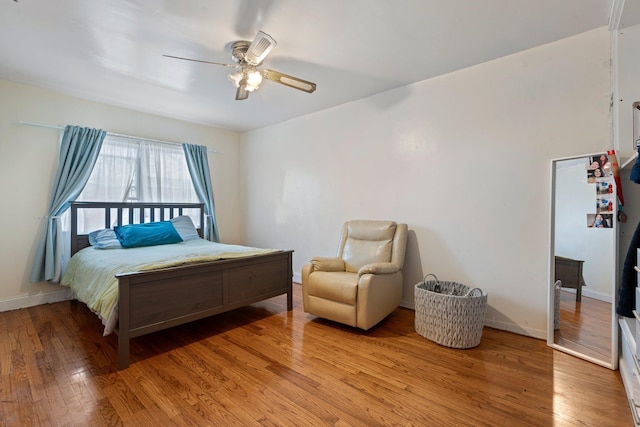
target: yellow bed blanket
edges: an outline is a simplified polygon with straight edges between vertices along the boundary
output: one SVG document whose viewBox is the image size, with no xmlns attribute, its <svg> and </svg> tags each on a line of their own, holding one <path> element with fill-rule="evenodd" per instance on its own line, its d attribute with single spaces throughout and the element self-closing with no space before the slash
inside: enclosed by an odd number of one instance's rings
<svg viewBox="0 0 640 427">
<path fill-rule="evenodd" d="M 179 243 L 145 247 L 122 249 L 97 249 L 93 247 L 84 248 L 71 258 L 61 281 L 61 285 L 69 287 L 74 291 L 76 298 L 86 304 L 101 320 L 105 327 L 104 336 L 113 332 L 117 319 L 118 282 L 114 275 L 122 273 L 152 270 L 191 263 L 252 256 L 279 251 L 274 249 L 262 249 L 237 245 L 230 245 L 212 242 L 202 239 L 195 239 Z"/>
</svg>

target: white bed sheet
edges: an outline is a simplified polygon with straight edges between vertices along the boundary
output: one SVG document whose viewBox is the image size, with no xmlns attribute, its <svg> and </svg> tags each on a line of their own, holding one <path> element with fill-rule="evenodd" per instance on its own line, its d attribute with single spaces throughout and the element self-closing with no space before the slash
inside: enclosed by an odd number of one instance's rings
<svg viewBox="0 0 640 427">
<path fill-rule="evenodd" d="M 105 336 L 113 332 L 117 321 L 118 282 L 114 275 L 121 273 L 152 270 L 191 263 L 243 257 L 263 254 L 280 251 L 275 249 L 264 249 L 235 245 L 230 245 L 212 242 L 202 239 L 195 239 L 179 243 L 145 247 L 122 249 L 97 249 L 93 247 L 84 248 L 71 258 L 60 284 L 71 288 L 78 299 L 87 305 L 101 320 L 105 327 L 104 332 Z"/>
</svg>

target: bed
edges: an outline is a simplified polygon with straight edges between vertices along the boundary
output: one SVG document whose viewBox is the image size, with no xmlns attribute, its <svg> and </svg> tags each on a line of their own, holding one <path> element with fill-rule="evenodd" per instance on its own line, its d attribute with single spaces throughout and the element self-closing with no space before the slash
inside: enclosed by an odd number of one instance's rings
<svg viewBox="0 0 640 427">
<path fill-rule="evenodd" d="M 79 219 L 83 212 L 100 212 L 104 220 L 104 228 L 109 229 L 114 225 L 153 223 L 183 218 L 186 211 L 192 218 L 196 212 L 197 238 L 187 242 L 157 246 L 159 252 L 172 247 L 195 246 L 214 243 L 203 240 L 204 204 L 197 204 L 73 202 L 71 206 L 71 259 L 61 284 L 71 288 L 79 301 L 88 305 L 101 319 L 105 325 L 105 334 L 111 333 L 110 325 L 118 337 L 118 370 L 129 367 L 129 339 L 242 307 L 280 295 L 286 294 L 287 310 L 292 310 L 292 250 L 270 250 L 231 245 L 218 245 L 221 249 L 214 255 L 186 261 L 178 256 L 170 256 L 172 262 L 167 262 L 167 254 L 163 255 L 164 262 L 147 263 L 145 267 L 131 270 L 131 266 L 109 271 L 114 282 L 115 305 L 111 311 L 115 315 L 108 319 L 81 297 L 85 283 L 78 283 L 81 260 L 82 256 L 100 256 L 117 252 L 128 251 L 129 258 L 145 260 L 154 247 L 123 249 L 101 249 L 90 248 L 89 233 L 85 231 L 78 232 Z M 228 248 L 234 249 L 240 248 L 241 254 L 229 253 Z M 111 261 L 105 261 L 100 263 L 109 266 Z"/>
</svg>

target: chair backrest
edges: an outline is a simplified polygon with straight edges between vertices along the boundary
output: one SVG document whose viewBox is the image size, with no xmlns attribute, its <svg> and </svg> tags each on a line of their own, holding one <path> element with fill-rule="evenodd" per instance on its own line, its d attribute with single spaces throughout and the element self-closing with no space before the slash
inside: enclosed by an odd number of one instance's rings
<svg viewBox="0 0 640 427">
<path fill-rule="evenodd" d="M 342 258 L 345 263 L 346 271 L 351 272 L 356 272 L 364 265 L 377 262 L 391 262 L 403 267 L 406 246 L 407 224 L 398 224 L 393 221 L 363 220 L 352 220 L 344 223 L 342 230 L 338 251 L 338 257 Z"/>
</svg>

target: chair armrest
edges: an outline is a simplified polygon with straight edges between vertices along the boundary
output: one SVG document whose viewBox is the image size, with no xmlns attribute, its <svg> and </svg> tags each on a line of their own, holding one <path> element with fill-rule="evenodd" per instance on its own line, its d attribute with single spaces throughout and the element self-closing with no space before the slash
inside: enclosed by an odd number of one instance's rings
<svg viewBox="0 0 640 427">
<path fill-rule="evenodd" d="M 314 257 L 311 259 L 311 263 L 313 266 L 315 271 L 335 272 L 338 271 L 345 271 L 345 266 L 344 262 L 341 258 L 335 257 Z"/>
<path fill-rule="evenodd" d="M 360 268 L 357 275 L 361 276 L 365 274 L 393 274 L 399 271 L 400 267 L 397 264 L 389 262 L 377 262 L 379 263 L 374 263 L 366 265 Z"/>
</svg>

